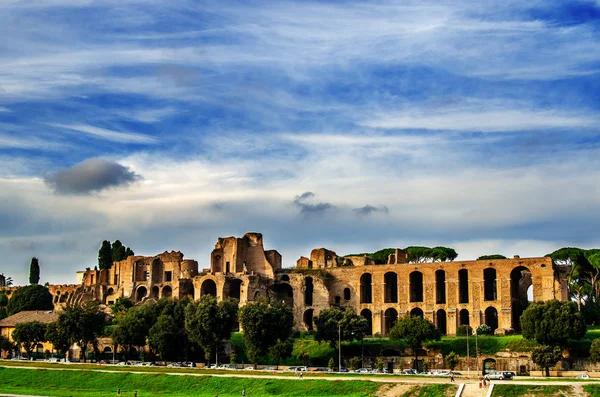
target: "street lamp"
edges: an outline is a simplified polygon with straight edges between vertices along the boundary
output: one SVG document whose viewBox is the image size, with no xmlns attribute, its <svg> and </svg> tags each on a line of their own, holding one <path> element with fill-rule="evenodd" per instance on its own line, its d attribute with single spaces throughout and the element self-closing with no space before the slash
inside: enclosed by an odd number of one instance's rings
<svg viewBox="0 0 600 397">
<path fill-rule="evenodd" d="M 342 369 L 341 352 L 341 323 L 338 323 L 338 343 L 339 361 L 338 360 L 339 367 L 339 371 L 340 373 Z"/>
<path fill-rule="evenodd" d="M 467 344 L 467 359 L 468 373 L 468 377 L 470 377 L 470 362 L 469 343 L 469 335 L 471 331 L 471 327 L 467 324 L 466 326 Z"/>
</svg>

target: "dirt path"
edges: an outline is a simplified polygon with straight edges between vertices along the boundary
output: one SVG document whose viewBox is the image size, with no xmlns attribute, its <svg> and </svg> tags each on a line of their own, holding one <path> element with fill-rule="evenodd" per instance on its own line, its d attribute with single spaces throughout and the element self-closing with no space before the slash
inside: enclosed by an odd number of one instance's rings
<svg viewBox="0 0 600 397">
<path fill-rule="evenodd" d="M 395 385 L 391 385 L 382 387 L 378 392 L 377 397 L 396 397 L 401 396 L 410 391 L 414 386 L 409 384 L 397 384 Z"/>
<path fill-rule="evenodd" d="M 479 383 L 477 382 L 475 383 L 465 383 L 465 386 L 462 392 L 461 397 L 485 397 L 487 394 L 488 389 L 484 387 L 480 388 L 479 387 Z"/>
</svg>

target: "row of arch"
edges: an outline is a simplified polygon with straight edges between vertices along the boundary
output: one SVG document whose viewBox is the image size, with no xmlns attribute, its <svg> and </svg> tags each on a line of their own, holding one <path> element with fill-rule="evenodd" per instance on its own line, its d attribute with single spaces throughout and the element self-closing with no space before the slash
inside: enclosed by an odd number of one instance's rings
<svg viewBox="0 0 600 397">
<path fill-rule="evenodd" d="M 398 320 L 398 311 L 393 308 L 388 308 L 384 313 L 383 335 L 388 335 L 391 330 Z M 485 320 L 484 324 L 488 325 L 494 332 L 498 327 L 498 312 L 495 307 L 491 306 L 485 310 L 484 314 Z M 442 334 L 447 334 L 447 314 L 445 310 L 439 309 L 435 314 L 434 322 L 436 326 Z M 305 325 L 308 330 L 313 330 L 314 309 L 309 309 L 304 312 L 303 319 Z M 458 321 L 460 325 L 470 325 L 470 313 L 466 308 L 459 311 Z M 369 325 L 368 328 L 373 335 L 373 317 L 371 309 L 363 309 L 359 314 L 367 320 Z M 424 313 L 422 309 L 418 308 L 413 308 L 408 315 L 413 316 L 424 317 Z"/>
<path fill-rule="evenodd" d="M 512 270 L 510 277 L 511 283 L 511 299 L 520 301 L 524 300 L 520 293 L 522 280 L 525 276 L 531 287 L 531 272 L 525 267 L 520 266 Z M 409 302 L 424 302 L 423 273 L 417 270 L 409 273 Z M 497 276 L 496 269 L 492 268 L 487 268 L 483 270 L 484 301 L 493 301 L 497 300 Z M 398 303 L 398 275 L 394 272 L 388 272 L 384 274 L 384 303 Z M 468 269 L 460 269 L 458 272 L 458 302 L 462 304 L 469 303 L 469 273 Z M 373 303 L 373 298 L 372 287 L 373 281 L 371 273 L 364 273 L 360 279 L 360 303 L 369 304 Z M 436 304 L 446 304 L 446 272 L 440 269 L 435 272 L 435 300 Z"/>
</svg>

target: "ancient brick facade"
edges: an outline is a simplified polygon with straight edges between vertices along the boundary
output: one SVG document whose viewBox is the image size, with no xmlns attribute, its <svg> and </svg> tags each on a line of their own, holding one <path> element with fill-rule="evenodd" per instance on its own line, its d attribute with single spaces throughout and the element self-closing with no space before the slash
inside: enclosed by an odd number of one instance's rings
<svg viewBox="0 0 600 397">
<path fill-rule="evenodd" d="M 459 325 L 468 324 L 474 327 L 486 323 L 499 332 L 519 328 L 518 318 L 528 303 L 528 294 L 536 301 L 568 299 L 567 290 L 566 269 L 555 267 L 549 257 L 419 263 L 409 263 L 405 250 L 397 249 L 390 255 L 386 264 L 377 264 L 367 256 L 339 257 L 334 251 L 323 248 L 313 249 L 309 258 L 301 256 L 295 269 L 281 269 L 281 255 L 275 250 L 264 250 L 262 235 L 258 233 L 247 233 L 242 238 L 230 237 L 218 239 L 210 258 L 210 268 L 199 271 L 197 261 L 184 259 L 181 252 L 165 252 L 154 257 L 132 256 L 115 264 L 108 270 L 86 270 L 81 285 L 51 285 L 50 289 L 56 305 L 89 300 L 97 300 L 105 304 L 114 303 L 120 296 L 140 303 L 153 298 L 187 296 L 197 300 L 204 294 L 215 295 L 218 299 L 237 298 L 242 305 L 261 296 L 285 302 L 293 310 L 297 329 L 313 329 L 313 319 L 322 310 L 333 306 L 350 307 L 370 321 L 372 334 L 386 335 L 400 315 L 420 315 L 432 321 L 446 334 L 455 334 Z"/>
</svg>

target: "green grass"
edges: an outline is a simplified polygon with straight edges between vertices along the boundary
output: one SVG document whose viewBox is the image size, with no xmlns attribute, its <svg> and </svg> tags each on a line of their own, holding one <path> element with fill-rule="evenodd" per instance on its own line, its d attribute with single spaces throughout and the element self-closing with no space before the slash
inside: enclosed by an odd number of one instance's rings
<svg viewBox="0 0 600 397">
<path fill-rule="evenodd" d="M 12 368 L 0 368 L 0 384 L 4 393 L 30 394 L 63 397 L 84 397 L 116 395 L 117 388 L 121 388 L 121 396 L 132 396 L 134 391 L 138 392 L 138 397 L 155 396 L 186 397 L 213 397 L 217 393 L 222 397 L 239 396 L 245 387 L 248 397 L 274 396 L 281 395 L 296 397 L 314 396 L 351 397 L 360 397 L 375 396 L 378 389 L 386 384 L 363 381 L 338 381 L 316 380 L 242 378 L 201 376 L 175 376 L 160 374 L 103 373 L 94 371 L 65 371 L 31 370 Z"/>
<path fill-rule="evenodd" d="M 549 396 L 554 397 L 571 395 L 571 387 L 569 386 L 523 385 L 496 384 L 494 387 L 493 394 L 494 397 L 516 397 L 525 395 L 532 396 Z"/>
<path fill-rule="evenodd" d="M 450 397 L 455 395 L 457 390 L 457 386 L 453 385 L 443 384 L 432 384 L 428 385 L 416 386 L 409 391 L 403 394 L 401 397 Z"/>
<path fill-rule="evenodd" d="M 589 397 L 600 397 L 600 385 L 584 385 L 583 388 L 586 393 L 588 393 Z"/>
</svg>

